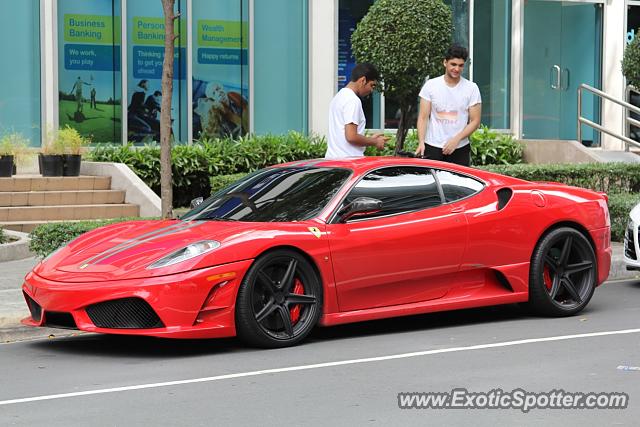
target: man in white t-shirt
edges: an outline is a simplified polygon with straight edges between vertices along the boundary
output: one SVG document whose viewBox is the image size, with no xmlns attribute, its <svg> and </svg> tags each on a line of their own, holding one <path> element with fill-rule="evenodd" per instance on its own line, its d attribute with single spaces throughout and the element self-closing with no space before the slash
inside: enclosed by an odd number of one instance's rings
<svg viewBox="0 0 640 427">
<path fill-rule="evenodd" d="M 379 72 L 372 64 L 362 63 L 356 65 L 352 70 L 350 82 L 335 95 L 330 104 L 329 117 L 328 143 L 325 158 L 362 157 L 367 146 L 374 146 L 379 150 L 383 148 L 387 139 L 382 134 L 378 133 L 368 137 L 364 135 L 366 121 L 362 106 L 361 99 L 372 93 L 379 79 Z"/>
<path fill-rule="evenodd" d="M 476 84 L 465 79 L 461 75 L 468 57 L 468 52 L 466 48 L 454 45 L 447 50 L 444 62 L 445 74 L 439 77 L 427 80 L 420 92 L 420 104 L 417 125 L 419 144 L 415 154 L 423 155 L 429 159 L 445 161 L 467 166 L 470 164 L 470 145 L 468 137 L 479 127 L 481 115 L 481 98 L 479 90 Z"/>
</svg>

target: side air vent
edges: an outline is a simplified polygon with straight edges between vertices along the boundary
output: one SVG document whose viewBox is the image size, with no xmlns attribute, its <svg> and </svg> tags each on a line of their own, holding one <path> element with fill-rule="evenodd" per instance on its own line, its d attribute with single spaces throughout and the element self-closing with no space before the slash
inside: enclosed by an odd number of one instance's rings
<svg viewBox="0 0 640 427">
<path fill-rule="evenodd" d="M 497 208 L 498 210 L 502 210 L 506 205 L 512 197 L 513 193 L 513 191 L 509 188 L 502 188 L 496 191 L 496 192 L 498 199 L 498 203 Z"/>
<path fill-rule="evenodd" d="M 507 290 L 511 292 L 514 292 L 513 288 L 507 278 L 500 271 L 494 270 L 495 276 L 498 282 Z"/>
<path fill-rule="evenodd" d="M 99 303 L 88 306 L 86 311 L 92 322 L 99 328 L 128 329 L 142 329 L 161 328 L 165 326 L 148 303 L 140 298 L 124 298 Z"/>
</svg>

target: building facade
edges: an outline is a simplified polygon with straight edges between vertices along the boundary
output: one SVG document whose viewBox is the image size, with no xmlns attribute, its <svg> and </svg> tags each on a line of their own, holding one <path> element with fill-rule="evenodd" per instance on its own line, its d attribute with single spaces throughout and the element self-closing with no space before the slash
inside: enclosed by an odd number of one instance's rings
<svg viewBox="0 0 640 427">
<path fill-rule="evenodd" d="M 180 17 L 176 22 L 177 35 L 174 51 L 173 132 L 176 141 L 186 144 L 198 139 L 259 133 L 283 133 L 290 130 L 326 134 L 328 102 L 347 79 L 354 62 L 348 41 L 353 30 L 374 0 L 175 0 Z M 18 131 L 28 136 L 33 146 L 39 146 L 47 130 L 68 124 L 99 143 L 146 142 L 158 139 L 161 67 L 164 56 L 164 25 L 161 0 L 3 0 L 8 9 L 0 16 L 0 38 L 5 67 L 0 68 L 0 132 Z M 527 139 L 576 139 L 577 130 L 577 87 L 584 82 L 622 100 L 625 96 L 625 84 L 620 68 L 624 46 L 634 38 L 640 24 L 640 0 L 445 0 L 453 12 L 456 42 L 469 47 L 471 56 L 466 76 L 477 83 L 483 96 L 483 123 Z M 582 101 L 582 114 L 620 134 L 624 129 L 623 109 L 585 94 Z M 397 122 L 397 108 L 378 93 L 366 101 L 367 127 L 374 129 L 393 129 Z M 621 143 L 583 127 L 582 143 L 619 150 Z"/>
</svg>

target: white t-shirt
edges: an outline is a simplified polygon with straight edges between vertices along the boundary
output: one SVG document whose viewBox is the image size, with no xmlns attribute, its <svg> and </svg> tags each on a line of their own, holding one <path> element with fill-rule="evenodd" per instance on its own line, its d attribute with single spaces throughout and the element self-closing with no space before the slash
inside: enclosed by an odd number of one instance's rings
<svg viewBox="0 0 640 427">
<path fill-rule="evenodd" d="M 427 128 L 426 143 L 432 146 L 441 147 L 452 137 L 462 131 L 469 121 L 469 108 L 481 102 L 481 96 L 477 85 L 462 77 L 455 87 L 448 87 L 443 76 L 427 80 L 418 95 L 422 98 L 431 102 L 431 112 Z M 465 138 L 458 143 L 458 148 L 469 144 L 469 138 Z"/>
<path fill-rule="evenodd" d="M 330 104 L 329 113 L 329 125 L 327 150 L 324 158 L 340 158 L 358 156 L 362 156 L 366 147 L 353 145 L 346 140 L 345 133 L 345 126 L 350 123 L 357 124 L 357 134 L 364 134 L 366 123 L 361 101 L 354 91 L 345 87 L 340 90 L 334 97 Z"/>
</svg>

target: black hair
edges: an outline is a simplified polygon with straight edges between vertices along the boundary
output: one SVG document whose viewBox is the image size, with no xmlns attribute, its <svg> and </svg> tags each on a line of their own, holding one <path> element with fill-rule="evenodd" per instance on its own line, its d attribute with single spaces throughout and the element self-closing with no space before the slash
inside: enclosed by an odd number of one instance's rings
<svg viewBox="0 0 640 427">
<path fill-rule="evenodd" d="M 138 84 L 139 87 L 143 87 L 141 86 L 149 81 L 145 79 L 144 79 L 142 80 L 140 80 Z"/>
<path fill-rule="evenodd" d="M 464 60 L 466 62 L 468 58 L 468 52 L 467 48 L 464 47 L 459 45 L 453 45 L 448 48 L 448 49 L 445 54 L 445 60 L 449 60 L 455 58 Z"/>
<path fill-rule="evenodd" d="M 160 96 L 163 94 L 159 91 L 157 89 L 154 93 L 154 96 Z"/>
<path fill-rule="evenodd" d="M 364 76 L 367 81 L 377 81 L 381 78 L 378 70 L 373 64 L 367 63 L 358 63 L 353 69 L 351 73 L 351 82 L 355 82 L 359 79 Z"/>
</svg>

